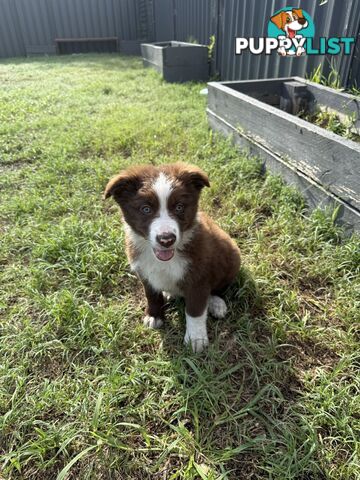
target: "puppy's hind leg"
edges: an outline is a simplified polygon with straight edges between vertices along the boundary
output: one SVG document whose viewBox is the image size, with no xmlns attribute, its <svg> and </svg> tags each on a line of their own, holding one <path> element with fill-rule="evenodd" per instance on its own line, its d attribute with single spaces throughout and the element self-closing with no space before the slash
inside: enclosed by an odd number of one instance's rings
<svg viewBox="0 0 360 480">
<path fill-rule="evenodd" d="M 219 296 L 211 295 L 209 299 L 208 310 L 210 314 L 211 315 L 216 318 L 220 319 L 224 318 L 227 312 L 227 307 L 225 301 L 221 298 Z"/>
<path fill-rule="evenodd" d="M 156 329 L 160 328 L 163 324 L 164 318 L 164 302 L 163 293 L 155 292 L 152 288 L 147 282 L 143 282 L 145 292 L 147 299 L 147 306 L 143 320 L 144 325 L 150 328 Z"/>
</svg>

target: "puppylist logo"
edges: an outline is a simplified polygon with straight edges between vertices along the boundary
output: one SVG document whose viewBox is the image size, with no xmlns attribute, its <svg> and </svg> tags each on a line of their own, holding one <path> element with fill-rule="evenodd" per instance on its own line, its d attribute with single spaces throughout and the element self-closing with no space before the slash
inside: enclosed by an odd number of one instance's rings
<svg viewBox="0 0 360 480">
<path fill-rule="evenodd" d="M 284 57 L 300 57 L 303 55 L 337 55 L 341 53 L 347 55 L 351 54 L 351 49 L 356 40 L 352 37 L 320 37 L 317 46 L 314 42 L 315 30 L 314 23 L 310 15 L 304 10 L 300 8 L 286 7 L 279 10 L 272 15 L 268 23 L 267 32 L 268 37 L 257 37 L 243 38 L 237 37 L 235 40 L 235 51 L 237 55 L 241 55 L 245 51 L 249 51 L 255 55 L 263 54 L 270 55 L 275 51 L 280 55 Z"/>
</svg>

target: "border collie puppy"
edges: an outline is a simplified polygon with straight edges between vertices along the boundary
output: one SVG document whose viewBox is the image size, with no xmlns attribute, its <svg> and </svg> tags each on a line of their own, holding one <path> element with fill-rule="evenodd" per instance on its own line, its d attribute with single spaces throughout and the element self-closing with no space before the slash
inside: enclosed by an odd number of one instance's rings
<svg viewBox="0 0 360 480">
<path fill-rule="evenodd" d="M 185 298 L 186 318 L 186 332 L 184 340 L 195 352 L 199 352 L 208 344 L 207 325 L 207 312 L 217 318 L 223 318 L 227 310 L 225 302 L 217 295 L 234 281 L 240 266 L 240 254 L 235 242 L 206 215 L 197 211 L 201 188 L 210 186 L 207 175 L 198 167 L 179 162 L 179 163 L 158 166 L 146 165 L 131 167 L 121 172 L 108 182 L 104 195 L 105 199 L 112 196 L 120 206 L 123 214 L 126 236 L 126 251 L 131 267 L 142 281 L 147 299 L 147 307 L 143 323 L 150 328 L 158 328 L 162 326 L 164 318 L 164 305 L 169 296 L 181 296 Z"/>
</svg>

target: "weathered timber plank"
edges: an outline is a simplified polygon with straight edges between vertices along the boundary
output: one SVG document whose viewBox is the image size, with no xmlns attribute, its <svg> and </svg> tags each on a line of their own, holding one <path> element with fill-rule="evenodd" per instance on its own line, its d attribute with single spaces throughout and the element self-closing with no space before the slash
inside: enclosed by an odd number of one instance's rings
<svg viewBox="0 0 360 480">
<path fill-rule="evenodd" d="M 347 233 L 352 233 L 353 230 L 360 232 L 360 212 L 318 184 L 278 156 L 262 144 L 257 142 L 254 138 L 246 136 L 243 132 L 241 133 L 232 125 L 208 108 L 207 113 L 209 124 L 214 130 L 226 136 L 230 136 L 234 144 L 247 151 L 250 155 L 259 157 L 263 159 L 265 168 L 273 174 L 281 175 L 287 183 L 294 186 L 300 190 L 304 197 L 310 210 L 319 207 L 339 207 L 337 219 L 337 223 L 343 226 Z"/>
<path fill-rule="evenodd" d="M 356 209 L 360 210 L 360 145 L 310 123 L 257 100 L 242 93 L 228 87 L 226 83 L 209 82 L 208 87 L 208 108 L 231 125 L 243 131 L 247 136 L 251 137 L 266 148 L 285 160 L 297 170 L 310 178 L 337 197 L 341 198 Z"/>
</svg>

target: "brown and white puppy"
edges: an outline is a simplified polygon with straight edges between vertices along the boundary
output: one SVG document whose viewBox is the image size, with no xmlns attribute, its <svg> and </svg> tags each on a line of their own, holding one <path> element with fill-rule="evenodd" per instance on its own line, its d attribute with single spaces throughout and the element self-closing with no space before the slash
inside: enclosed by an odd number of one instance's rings
<svg viewBox="0 0 360 480">
<path fill-rule="evenodd" d="M 181 296 L 185 298 L 186 312 L 186 326 L 185 343 L 190 344 L 193 350 L 199 352 L 208 344 L 207 325 L 207 312 L 218 318 L 224 317 L 227 310 L 225 302 L 217 294 L 234 281 L 240 266 L 240 254 L 235 242 L 208 217 L 203 213 L 198 212 L 198 204 L 200 193 L 203 187 L 209 187 L 208 177 L 200 168 L 183 163 L 176 163 L 157 167 L 150 165 L 132 167 L 121 172 L 109 181 L 104 194 L 105 198 L 112 196 L 121 208 L 125 225 L 127 254 L 131 267 L 143 283 L 148 303 L 143 323 L 152 328 L 159 328 L 164 322 L 164 295 Z"/>
</svg>

